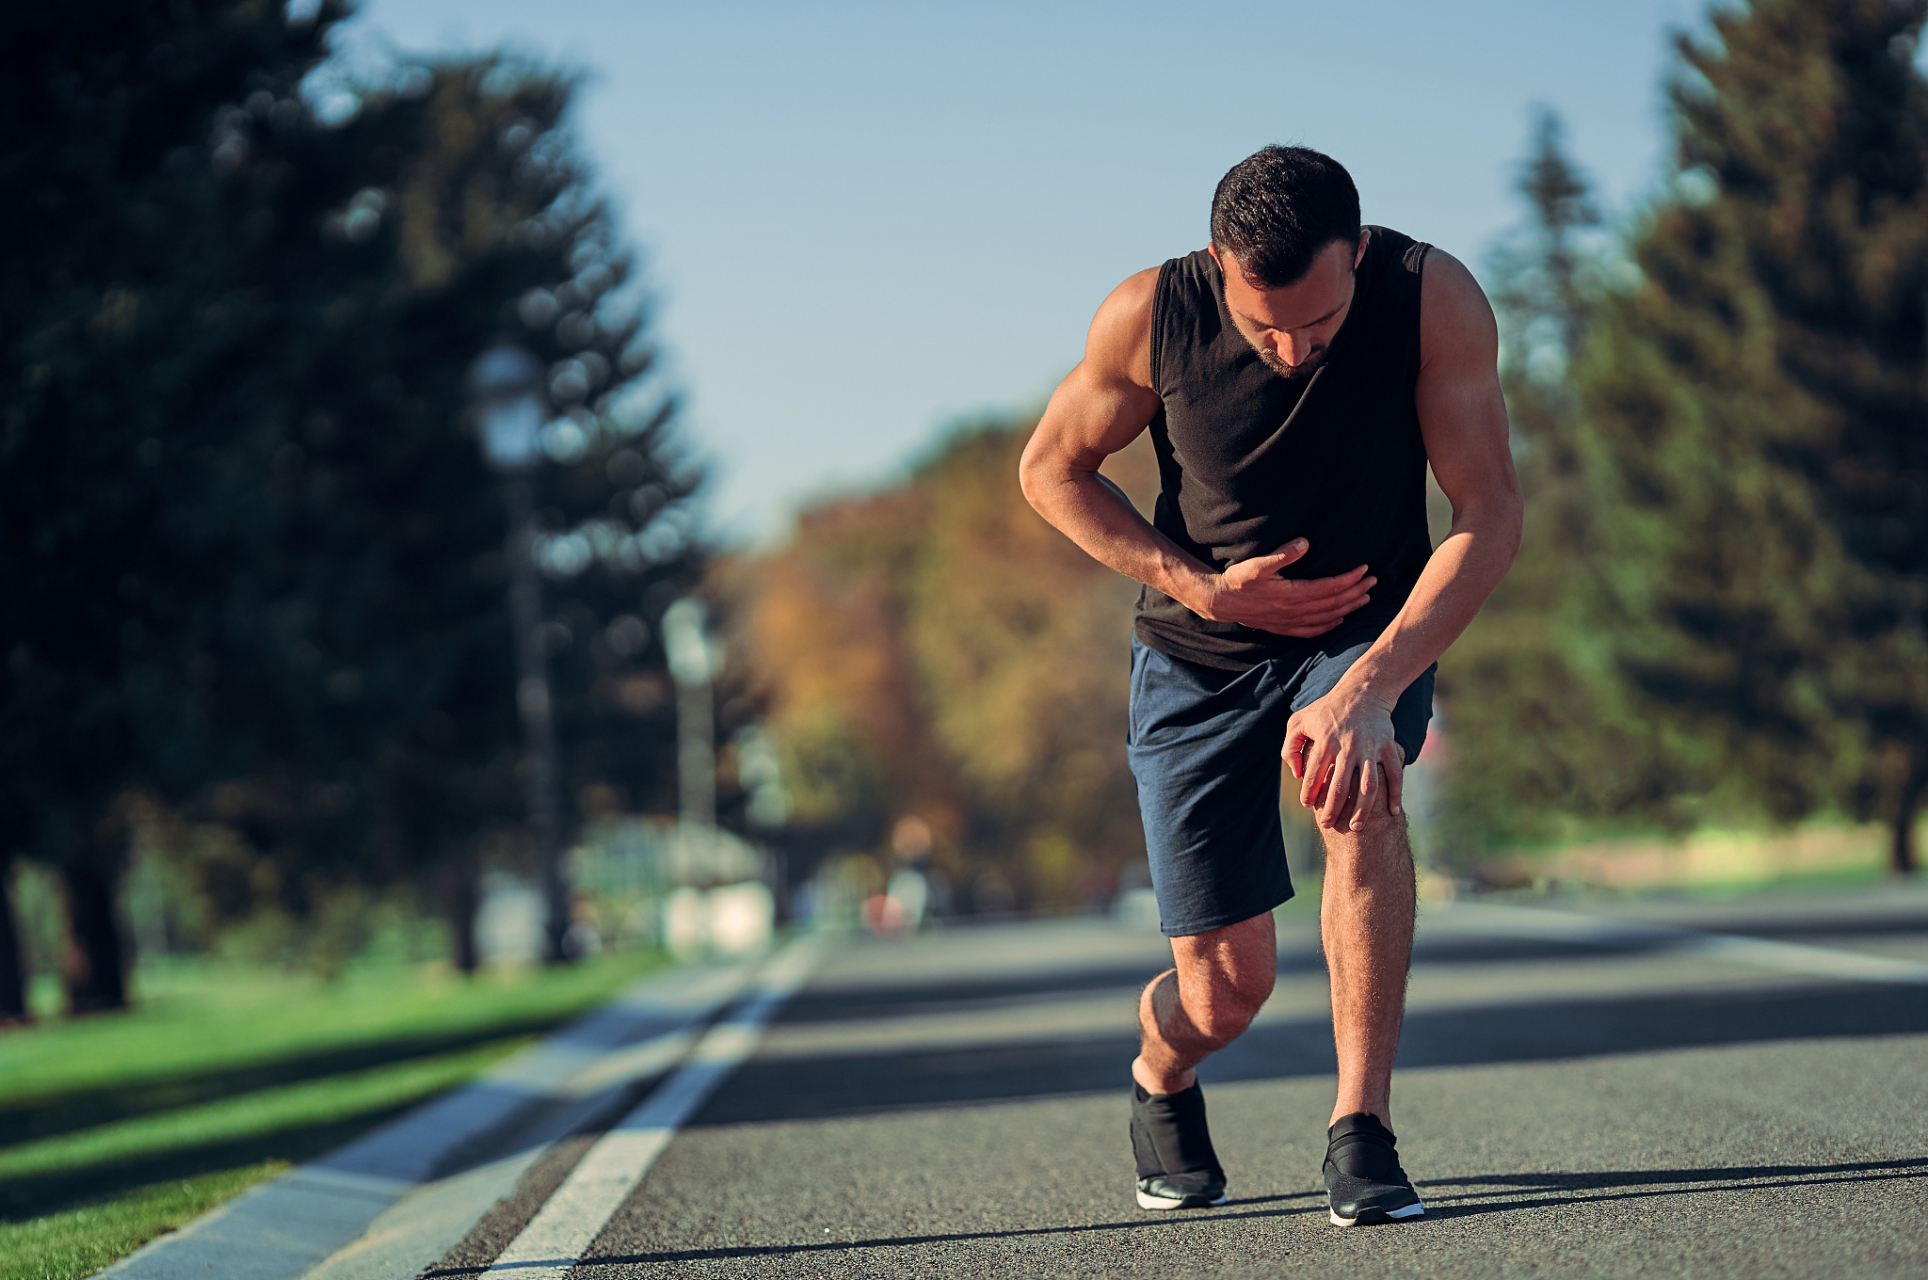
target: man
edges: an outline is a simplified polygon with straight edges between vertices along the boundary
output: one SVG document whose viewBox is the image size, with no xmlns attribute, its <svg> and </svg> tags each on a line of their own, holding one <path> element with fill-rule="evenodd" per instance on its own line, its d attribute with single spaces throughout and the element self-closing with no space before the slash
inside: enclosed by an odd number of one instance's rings
<svg viewBox="0 0 1928 1280">
<path fill-rule="evenodd" d="M 1414 872 L 1401 805 L 1402 769 L 1418 755 L 1430 716 L 1434 666 L 1509 567 L 1520 541 L 1521 507 L 1496 369 L 1497 333 L 1491 309 L 1469 271 L 1447 254 L 1382 227 L 1361 227 L 1356 187 L 1339 163 L 1311 149 L 1267 147 L 1227 172 L 1213 197 L 1210 247 L 1130 277 L 1103 302 L 1090 329 L 1085 357 L 1056 391 L 1022 459 L 1021 483 L 1032 506 L 1098 560 L 1145 583 L 1136 611 L 1128 740 L 1160 910 L 1176 963 L 1143 991 L 1130 1120 L 1140 1207 L 1165 1210 L 1224 1203 L 1226 1180 L 1212 1147 L 1194 1067 L 1243 1032 L 1272 990 L 1277 962 L 1272 910 L 1292 895 L 1278 811 L 1280 752 L 1317 817 L 1327 854 L 1320 927 L 1330 975 L 1339 1075 L 1324 1172 L 1335 1225 L 1418 1217 L 1424 1209 L 1397 1159 L 1389 1096 L 1416 910 Z M 1162 486 L 1149 524 L 1097 473 L 1102 461 L 1150 428 Z M 1450 533 L 1432 549 L 1424 507 L 1427 463 L 1454 509 Z"/>
</svg>

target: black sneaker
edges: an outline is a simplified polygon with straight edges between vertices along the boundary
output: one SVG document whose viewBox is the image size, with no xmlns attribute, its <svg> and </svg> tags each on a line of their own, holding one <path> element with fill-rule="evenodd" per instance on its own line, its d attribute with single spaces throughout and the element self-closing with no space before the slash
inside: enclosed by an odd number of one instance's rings
<svg viewBox="0 0 1928 1280">
<path fill-rule="evenodd" d="M 1133 1080 L 1130 1132 L 1137 1168 L 1137 1204 L 1145 1210 L 1164 1210 L 1209 1207 L 1226 1203 L 1226 1180 L 1210 1141 L 1202 1092 L 1198 1084 L 1173 1094 L 1151 1094 Z"/>
<path fill-rule="evenodd" d="M 1331 1224 L 1344 1227 L 1418 1217 L 1424 1214 L 1423 1204 L 1397 1159 L 1394 1135 L 1373 1114 L 1361 1112 L 1342 1117 L 1329 1129 L 1329 1144 L 1323 1171 L 1329 1194 Z"/>
</svg>

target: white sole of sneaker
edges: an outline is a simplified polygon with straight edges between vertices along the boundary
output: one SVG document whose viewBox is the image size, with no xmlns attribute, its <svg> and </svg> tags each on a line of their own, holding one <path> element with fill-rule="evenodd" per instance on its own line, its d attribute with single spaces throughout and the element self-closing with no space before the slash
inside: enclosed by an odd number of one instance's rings
<svg viewBox="0 0 1928 1280">
<path fill-rule="evenodd" d="M 1424 1212 L 1423 1203 L 1415 1202 L 1414 1204 L 1386 1212 L 1383 1216 L 1388 1219 L 1399 1220 L 1422 1216 Z M 1353 1218 L 1346 1218 L 1329 1209 L 1329 1220 L 1332 1225 L 1343 1227 L 1350 1227 L 1358 1225 L 1362 1219 L 1357 1217 Z"/>
<path fill-rule="evenodd" d="M 1142 1209 L 1154 1211 L 1175 1210 L 1184 1207 L 1185 1200 L 1153 1196 L 1139 1189 L 1135 1194 L 1138 1206 Z M 1228 1203 L 1229 1196 L 1222 1193 L 1218 1198 L 1201 1207 L 1217 1207 Z"/>
</svg>

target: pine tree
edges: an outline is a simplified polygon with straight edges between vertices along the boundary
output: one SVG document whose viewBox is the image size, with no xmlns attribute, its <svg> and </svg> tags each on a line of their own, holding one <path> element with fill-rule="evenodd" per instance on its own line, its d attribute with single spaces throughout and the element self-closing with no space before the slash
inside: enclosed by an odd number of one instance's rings
<svg viewBox="0 0 1928 1280">
<path fill-rule="evenodd" d="M 1599 511 L 1597 592 L 1590 602 L 1595 649 L 1617 668 L 1671 748 L 1682 790 L 1791 819 L 1829 804 L 1889 824 L 1895 871 L 1913 871 L 1912 827 L 1928 780 L 1928 206 L 1928 101 L 1912 59 L 1926 10 L 1923 0 L 1755 0 L 1713 13 L 1714 43 L 1679 42 L 1684 67 L 1673 86 L 1678 173 L 1632 239 L 1642 282 L 1603 303 L 1578 383 L 1584 406 L 1583 465 Z"/>
<path fill-rule="evenodd" d="M 1450 746 L 1445 810 L 1432 855 L 1446 863 L 1469 861 L 1494 841 L 1550 839 L 1569 821 L 1678 824 L 1681 816 L 1671 811 L 1664 749 L 1647 725 L 1625 707 L 1612 672 L 1594 659 L 1585 640 L 1592 626 L 1581 585 L 1589 571 L 1595 503 L 1582 470 L 1580 411 L 1569 370 L 1584 357 L 1605 252 L 1591 236 L 1602 222 L 1585 176 L 1566 154 L 1559 117 L 1542 110 L 1535 123 L 1530 153 L 1518 172 L 1517 190 L 1529 209 L 1527 221 L 1503 241 L 1489 263 L 1493 300 L 1502 323 L 1501 376 L 1526 508 L 1525 537 L 1516 564 L 1440 667 L 1440 718 Z"/>
<path fill-rule="evenodd" d="M 0 860 L 25 852 L 61 870 L 75 946 L 68 1001 L 75 1011 L 119 1008 L 127 998 L 115 900 L 132 788 L 240 830 L 255 864 L 208 870 L 231 887 L 216 905 L 244 912 L 263 885 L 297 914 L 333 885 L 435 878 L 451 863 L 472 865 L 476 832 L 517 819 L 515 681 L 503 604 L 503 497 L 464 418 L 469 363 L 497 335 L 514 334 L 549 366 L 555 463 L 535 479 L 549 538 L 559 711 L 579 781 L 644 790 L 661 760 L 662 714 L 625 710 L 621 681 L 663 660 L 649 625 L 696 569 L 684 503 L 697 479 L 671 452 L 672 400 L 632 395 L 649 366 L 641 304 L 621 288 L 631 265 L 567 140 L 567 81 L 494 61 L 403 69 L 393 84 L 366 86 L 351 120 L 318 120 L 301 89 L 347 7 L 330 0 L 305 17 L 247 0 L 83 0 L 9 13 L 0 106 L 0 151 L 11 197 L 0 208 L 0 655 Z M 17 1006 L 0 956 L 0 1016 Z"/>
<path fill-rule="evenodd" d="M 218 112 L 256 94 L 265 126 L 288 117 L 301 73 L 325 56 L 321 29 L 342 11 L 329 4 L 318 22 L 291 26 L 274 9 L 213 0 L 162 7 L 104 0 L 9 10 L 1 63 L 0 142 L 10 198 L 0 202 L 0 431 L 0 639 L 8 662 L 0 683 L 0 773 L 9 835 L 63 873 L 73 941 L 68 998 L 76 1011 L 121 1007 L 126 997 L 113 891 L 126 845 L 112 818 L 111 798 L 153 761 L 184 768 L 207 751 L 174 638 L 196 627 L 194 583 L 222 580 L 237 551 L 203 482 L 220 467 L 227 424 L 205 410 L 242 366 L 227 360 L 246 318 L 219 304 L 238 245 L 217 243 L 221 181 L 244 157 L 210 138 Z"/>
<path fill-rule="evenodd" d="M 308 150 L 256 175 L 257 199 L 298 199 L 298 185 L 337 165 L 332 206 L 293 224 L 270 287 L 267 344 L 300 355 L 293 368 L 274 360 L 283 412 L 257 417 L 265 507 L 253 555 L 225 601 L 229 624 L 202 652 L 229 675 L 217 688 L 221 724 L 249 749 L 246 765 L 224 778 L 225 820 L 243 825 L 281 908 L 302 917 L 331 889 L 415 880 L 447 907 L 459 965 L 474 967 L 469 939 L 479 845 L 487 830 L 517 828 L 525 815 L 515 674 L 506 614 L 503 487 L 482 464 L 463 386 L 476 353 L 498 337 L 524 344 L 547 370 L 548 458 L 532 478 L 545 552 L 544 642 L 565 767 L 563 802 L 591 784 L 638 808 L 656 799 L 672 735 L 665 708 L 627 709 L 622 682 L 663 661 L 651 638 L 663 607 L 692 582 L 699 561 L 686 504 L 699 476 L 676 462 L 670 428 L 675 399 L 647 391 L 646 311 L 624 288 L 634 265 L 568 142 L 568 81 L 498 59 L 435 66 L 367 98 L 355 122 L 315 135 Z M 230 897 L 231 915 L 256 909 L 256 894 Z"/>
</svg>

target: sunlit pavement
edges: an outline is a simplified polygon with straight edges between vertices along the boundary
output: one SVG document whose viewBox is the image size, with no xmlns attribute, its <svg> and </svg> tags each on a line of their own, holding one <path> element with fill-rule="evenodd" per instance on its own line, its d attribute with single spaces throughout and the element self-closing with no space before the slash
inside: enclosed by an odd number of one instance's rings
<svg viewBox="0 0 1928 1280">
<path fill-rule="evenodd" d="M 1287 912 L 1278 993 L 1248 1035 L 1201 1071 L 1233 1200 L 1217 1211 L 1149 1215 L 1134 1208 L 1124 1102 L 1136 991 L 1167 955 L 1157 934 L 1098 918 L 950 929 L 902 941 L 858 939 L 833 952 L 772 1025 L 761 1046 L 682 1131 L 590 1248 L 576 1276 L 1018 1276 L 1509 1275 L 1928 1276 L 1928 986 L 1906 976 L 1908 961 L 1928 960 L 1928 896 L 1913 891 L 1615 908 L 1625 926 L 1531 908 L 1457 905 L 1424 911 L 1394 1106 L 1403 1157 L 1429 1207 L 1423 1221 L 1346 1231 L 1327 1225 L 1319 1173 L 1333 1071 L 1324 979 L 1310 912 Z M 1863 981 L 1800 971 L 1844 954 L 1899 968 Z M 1789 943 L 1792 949 L 1699 945 L 1695 930 Z M 475 1249 L 428 1274 L 477 1274 Z"/>
</svg>

